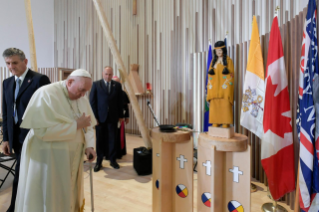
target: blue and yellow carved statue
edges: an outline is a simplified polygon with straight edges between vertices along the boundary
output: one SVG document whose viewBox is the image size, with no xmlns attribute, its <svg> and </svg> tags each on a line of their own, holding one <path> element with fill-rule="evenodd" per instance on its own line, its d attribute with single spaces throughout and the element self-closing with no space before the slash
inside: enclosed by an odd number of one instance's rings
<svg viewBox="0 0 319 212">
<path fill-rule="evenodd" d="M 209 103 L 209 123 L 213 124 L 213 127 L 217 127 L 221 125 L 225 128 L 228 128 L 230 124 L 233 124 L 233 113 L 234 91 L 234 67 L 233 62 L 227 55 L 227 50 L 224 41 L 217 41 L 214 46 L 214 57 L 210 65 L 208 74 L 207 89 L 207 100 Z"/>
</svg>

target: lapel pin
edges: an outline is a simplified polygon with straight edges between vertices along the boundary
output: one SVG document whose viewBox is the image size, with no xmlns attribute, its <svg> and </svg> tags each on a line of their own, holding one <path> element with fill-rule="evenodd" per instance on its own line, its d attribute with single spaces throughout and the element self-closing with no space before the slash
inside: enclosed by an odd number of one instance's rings
<svg viewBox="0 0 319 212">
<path fill-rule="evenodd" d="M 32 81 L 29 79 L 28 82 L 29 83 Z"/>
</svg>

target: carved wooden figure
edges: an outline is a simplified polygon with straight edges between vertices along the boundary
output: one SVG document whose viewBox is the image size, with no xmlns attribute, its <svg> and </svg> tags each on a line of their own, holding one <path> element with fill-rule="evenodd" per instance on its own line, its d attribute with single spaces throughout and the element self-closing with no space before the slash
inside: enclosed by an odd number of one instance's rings
<svg viewBox="0 0 319 212">
<path fill-rule="evenodd" d="M 218 127 L 221 123 L 223 128 L 228 128 L 230 124 L 233 124 L 233 112 L 234 90 L 234 66 L 232 61 L 227 55 L 227 50 L 224 41 L 219 41 L 215 43 L 214 53 L 214 57 L 210 65 L 207 84 L 207 100 L 210 106 L 209 119 L 209 123 L 213 124 L 213 127 Z"/>
</svg>

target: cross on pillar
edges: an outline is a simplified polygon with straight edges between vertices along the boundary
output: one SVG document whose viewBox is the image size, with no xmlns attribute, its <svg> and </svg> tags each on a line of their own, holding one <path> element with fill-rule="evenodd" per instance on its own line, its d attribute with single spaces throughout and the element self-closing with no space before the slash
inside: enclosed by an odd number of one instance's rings
<svg viewBox="0 0 319 212">
<path fill-rule="evenodd" d="M 233 169 L 229 169 L 229 171 L 233 173 L 233 181 L 238 183 L 239 181 L 239 174 L 243 175 L 243 172 L 238 170 L 240 169 L 239 168 L 235 166 L 234 167 Z"/>
<path fill-rule="evenodd" d="M 184 162 L 187 162 L 187 159 L 183 156 L 185 155 L 180 155 L 180 157 L 177 157 L 177 160 L 180 161 L 180 168 L 184 169 Z"/>
<path fill-rule="evenodd" d="M 206 163 L 202 163 L 204 164 L 202 165 L 206 167 L 206 175 L 209 175 L 210 177 L 211 173 L 211 161 L 206 160 Z"/>
</svg>

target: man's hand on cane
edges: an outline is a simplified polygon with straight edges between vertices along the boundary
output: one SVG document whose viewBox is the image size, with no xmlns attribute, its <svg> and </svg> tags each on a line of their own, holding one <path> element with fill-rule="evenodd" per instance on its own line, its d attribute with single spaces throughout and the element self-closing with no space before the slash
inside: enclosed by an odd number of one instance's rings
<svg viewBox="0 0 319 212">
<path fill-rule="evenodd" d="M 89 162 L 93 162 L 96 158 L 96 153 L 92 147 L 89 147 L 85 149 L 85 153 L 87 158 Z M 91 155 L 94 157 L 90 158 L 90 156 Z"/>
</svg>

